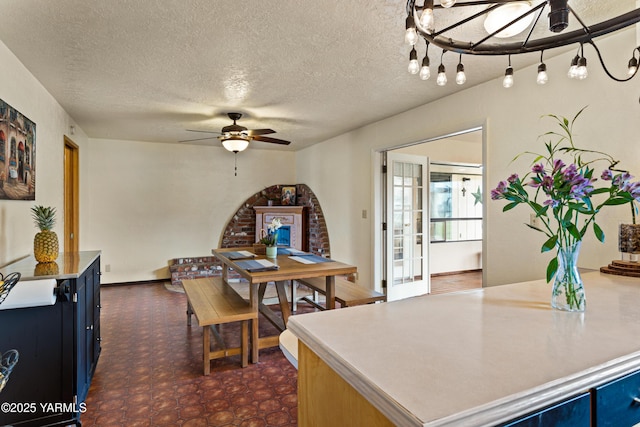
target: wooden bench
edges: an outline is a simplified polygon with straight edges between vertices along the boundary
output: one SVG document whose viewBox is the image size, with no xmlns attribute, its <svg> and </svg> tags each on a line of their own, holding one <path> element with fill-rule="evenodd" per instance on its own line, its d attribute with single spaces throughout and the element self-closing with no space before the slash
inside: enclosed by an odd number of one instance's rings
<svg viewBox="0 0 640 427">
<path fill-rule="evenodd" d="M 249 349 L 249 330 L 252 331 L 251 343 L 256 346 L 258 342 L 257 329 L 250 326 L 249 322 L 256 322 L 258 317 L 257 311 L 251 308 L 248 302 L 241 297 L 227 284 L 219 277 L 212 277 L 186 280 L 182 282 L 189 304 L 195 315 L 199 326 L 203 327 L 203 349 L 204 375 L 210 375 L 210 361 L 217 358 L 240 354 L 242 361 L 242 367 L 246 367 L 248 363 Z M 241 347 L 227 348 L 216 326 L 231 322 L 241 322 Z M 211 332 L 222 349 L 211 351 L 210 334 Z"/>
<path fill-rule="evenodd" d="M 341 276 L 335 276 L 335 300 L 340 303 L 341 307 L 347 307 L 372 303 L 380 301 L 385 302 L 387 297 L 383 294 L 356 284 Z M 316 292 L 326 295 L 326 277 L 317 277 L 295 280 L 301 284 L 308 287 Z M 324 309 L 324 307 L 308 297 L 301 298 L 320 309 Z"/>
</svg>

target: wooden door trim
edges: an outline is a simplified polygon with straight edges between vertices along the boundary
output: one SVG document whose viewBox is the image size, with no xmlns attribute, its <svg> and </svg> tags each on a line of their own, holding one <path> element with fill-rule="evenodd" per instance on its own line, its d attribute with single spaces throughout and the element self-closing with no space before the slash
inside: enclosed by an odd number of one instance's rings
<svg viewBox="0 0 640 427">
<path fill-rule="evenodd" d="M 64 136 L 64 148 L 65 152 L 64 159 L 64 236 L 64 252 L 77 252 L 79 249 L 79 146 L 66 136 Z M 72 157 L 67 158 L 67 149 Z M 73 240 L 70 236 L 73 235 Z"/>
</svg>

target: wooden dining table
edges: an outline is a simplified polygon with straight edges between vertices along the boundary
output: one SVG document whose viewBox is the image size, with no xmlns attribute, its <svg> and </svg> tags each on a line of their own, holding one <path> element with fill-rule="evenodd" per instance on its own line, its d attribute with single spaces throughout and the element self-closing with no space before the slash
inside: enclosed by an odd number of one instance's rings
<svg viewBox="0 0 640 427">
<path fill-rule="evenodd" d="M 239 248 L 222 248 L 212 250 L 212 254 L 222 262 L 223 266 L 222 276 L 224 280 L 229 282 L 229 270 L 235 271 L 241 278 L 245 279 L 249 287 L 249 302 L 252 307 L 267 318 L 278 330 L 283 331 L 286 327 L 290 311 L 289 302 L 286 295 L 286 285 L 294 280 L 317 277 L 326 277 L 326 309 L 335 309 L 335 276 L 353 274 L 357 272 L 357 267 L 334 260 L 321 260 L 315 255 L 307 258 L 321 262 L 305 263 L 297 261 L 295 256 L 287 253 L 286 249 L 280 249 L 277 258 L 268 258 L 264 255 L 255 255 L 251 246 Z M 268 282 L 274 282 L 276 289 L 282 317 L 278 317 L 263 301 Z M 278 346 L 278 335 L 271 336 L 258 338 L 259 343 L 252 343 L 251 358 L 253 363 L 258 362 L 258 349 Z M 257 271 L 245 268 L 248 260 L 256 261 L 265 260 L 276 265 L 277 269 Z M 244 258 L 237 258 L 238 252 L 249 253 L 256 256 L 248 256 Z M 251 322 L 253 327 L 257 337 L 258 322 Z"/>
</svg>

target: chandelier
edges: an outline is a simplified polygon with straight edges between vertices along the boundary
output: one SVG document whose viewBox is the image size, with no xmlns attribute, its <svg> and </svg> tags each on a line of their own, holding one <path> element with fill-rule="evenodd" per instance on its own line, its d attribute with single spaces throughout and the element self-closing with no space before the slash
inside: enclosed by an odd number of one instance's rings
<svg viewBox="0 0 640 427">
<path fill-rule="evenodd" d="M 611 79 L 621 82 L 630 80 L 637 74 L 640 57 L 640 46 L 634 48 L 627 63 L 627 74 L 623 77 L 616 77 L 608 69 L 594 40 L 598 37 L 623 29 L 640 21 L 640 7 L 631 11 L 593 25 L 586 25 L 567 0 L 494 0 L 490 1 L 468 0 L 439 0 L 439 4 L 434 4 L 434 0 L 426 0 L 420 5 L 416 5 L 416 0 L 407 0 L 405 42 L 411 46 L 408 70 L 411 74 L 418 74 L 423 81 L 431 77 L 429 50 L 430 44 L 442 49 L 436 82 L 440 87 L 447 84 L 446 70 L 442 60 L 448 51 L 459 55 L 455 81 L 460 85 L 467 81 L 461 55 L 508 56 L 508 63 L 502 85 L 507 89 L 514 84 L 511 55 L 540 52 L 540 61 L 538 66 L 537 83 L 544 84 L 548 81 L 547 68 L 543 60 L 544 51 L 571 45 L 577 46 L 576 54 L 568 66 L 568 78 L 582 80 L 588 77 L 587 62 L 584 50 L 585 45 L 592 46 L 604 71 Z M 426 43 L 425 53 L 420 65 L 416 46 L 421 37 Z M 579 28 L 565 32 L 571 22 L 577 22 Z M 539 29 L 544 23 L 544 18 L 548 18 L 548 31 Z M 458 39 L 473 35 L 475 41 L 463 41 Z"/>
</svg>

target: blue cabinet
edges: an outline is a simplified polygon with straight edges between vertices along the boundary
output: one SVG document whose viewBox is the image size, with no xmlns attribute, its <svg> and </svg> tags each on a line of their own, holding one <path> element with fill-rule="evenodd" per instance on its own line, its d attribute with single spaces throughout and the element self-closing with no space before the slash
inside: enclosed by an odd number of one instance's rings
<svg viewBox="0 0 640 427">
<path fill-rule="evenodd" d="M 83 403 L 87 395 L 100 352 L 100 257 L 96 258 L 78 277 L 58 280 L 56 303 L 50 306 L 20 308 L 0 311 L 0 351 L 14 349 L 19 350 L 19 359 L 6 386 L 0 395 L 0 402 L 11 405 L 8 411 L 0 411 L 0 425 L 13 425 L 22 427 L 65 426 L 79 423 Z"/>
<path fill-rule="evenodd" d="M 551 406 L 518 419 L 503 425 L 502 427 L 591 427 L 590 418 L 590 394 L 587 392 L 580 395 Z"/>
<path fill-rule="evenodd" d="M 640 400 L 636 401 L 635 399 L 640 399 L 640 372 L 635 372 L 593 389 L 594 415 L 594 427 L 631 427 L 640 422 Z"/>
</svg>

